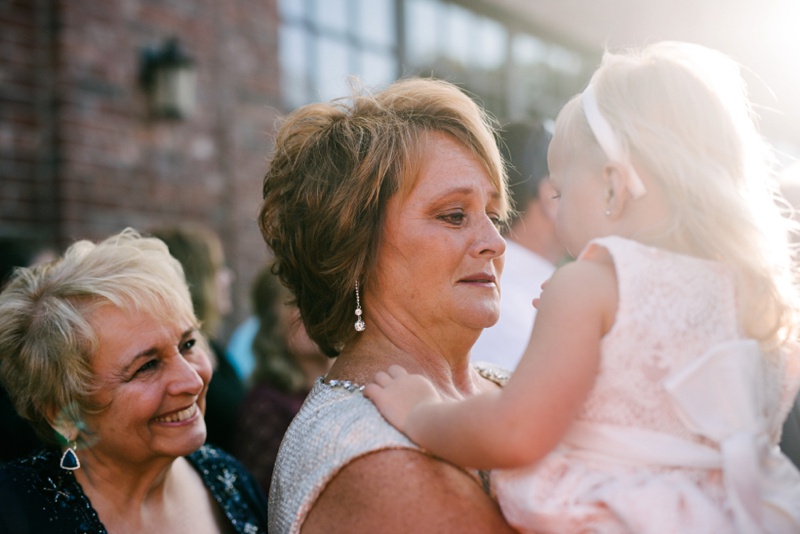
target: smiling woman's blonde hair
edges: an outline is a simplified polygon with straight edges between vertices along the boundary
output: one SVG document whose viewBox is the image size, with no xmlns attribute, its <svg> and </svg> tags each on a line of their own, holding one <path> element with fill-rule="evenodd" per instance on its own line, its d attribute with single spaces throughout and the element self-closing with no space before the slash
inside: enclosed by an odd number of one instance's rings
<svg viewBox="0 0 800 534">
<path fill-rule="evenodd" d="M 474 101 L 457 87 L 445 81 L 415 78 L 398 81 L 375 93 L 356 90 L 352 98 L 305 106 L 290 113 L 277 133 L 274 155 L 263 183 L 263 200 L 259 215 L 259 224 L 264 238 L 274 255 L 273 269 L 293 294 L 310 338 L 329 356 L 335 356 L 354 334 L 355 283 L 369 284 L 371 272 L 380 267 L 375 264 L 387 201 L 397 194 L 406 195 L 415 184 L 431 132 L 447 135 L 472 153 L 483 166 L 492 184 L 501 197 L 501 214 L 504 221 L 508 214 L 506 176 L 496 139 L 493 121 Z"/>
<path fill-rule="evenodd" d="M 157 239 L 141 237 L 135 230 L 127 229 L 97 244 L 85 240 L 74 243 L 61 258 L 51 263 L 18 270 L 0 295 L 0 378 L 19 414 L 32 422 L 41 438 L 51 443 L 58 441 L 52 426 L 57 418 L 78 426 L 83 412 L 100 409 L 88 400 L 96 384 L 91 367 L 91 356 L 97 349 L 98 337 L 90 319 L 92 312 L 102 306 L 111 305 L 127 310 L 137 310 L 167 321 L 188 320 L 198 326 L 180 263 L 172 257 L 164 243 Z"/>
</svg>

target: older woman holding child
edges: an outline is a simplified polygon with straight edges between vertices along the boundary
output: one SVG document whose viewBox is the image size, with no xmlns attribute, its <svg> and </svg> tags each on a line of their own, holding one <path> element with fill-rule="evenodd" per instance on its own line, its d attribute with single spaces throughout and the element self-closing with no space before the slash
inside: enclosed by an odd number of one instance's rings
<svg viewBox="0 0 800 534">
<path fill-rule="evenodd" d="M 469 351 L 483 329 L 498 320 L 499 284 L 505 244 L 499 232 L 509 213 L 505 173 L 491 123 L 476 103 L 454 85 L 442 81 L 411 79 L 398 81 L 376 94 L 356 94 L 352 99 L 305 106 L 291 113 L 278 132 L 274 156 L 264 182 L 264 199 L 260 213 L 261 232 L 275 256 L 273 269 L 291 291 L 310 338 L 329 356 L 338 356 L 327 376 L 318 381 L 286 434 L 278 456 L 270 492 L 270 531 L 283 533 L 344 532 L 426 532 L 495 533 L 510 532 L 478 471 L 453 466 L 418 447 L 389 425 L 359 390 L 380 370 L 397 363 L 428 377 L 443 397 L 458 399 L 499 388 L 500 373 L 470 365 Z"/>
</svg>

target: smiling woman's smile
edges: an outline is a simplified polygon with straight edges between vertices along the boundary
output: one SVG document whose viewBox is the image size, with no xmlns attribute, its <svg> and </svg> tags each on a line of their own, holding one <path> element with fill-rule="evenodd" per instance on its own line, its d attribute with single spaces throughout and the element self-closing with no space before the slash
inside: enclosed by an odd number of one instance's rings
<svg viewBox="0 0 800 534">
<path fill-rule="evenodd" d="M 173 413 L 158 417 L 154 419 L 155 422 L 172 423 L 182 423 L 192 418 L 198 413 L 198 408 L 196 402 L 190 406 L 186 408 Z"/>
</svg>

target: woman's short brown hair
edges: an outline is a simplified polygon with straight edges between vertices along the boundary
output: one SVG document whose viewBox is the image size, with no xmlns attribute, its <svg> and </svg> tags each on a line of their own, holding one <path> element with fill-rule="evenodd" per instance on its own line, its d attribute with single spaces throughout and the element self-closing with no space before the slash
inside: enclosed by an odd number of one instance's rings
<svg viewBox="0 0 800 534">
<path fill-rule="evenodd" d="M 277 134 L 275 151 L 263 184 L 263 199 L 258 220 L 262 234 L 274 255 L 273 270 L 294 295 L 309 336 L 330 356 L 337 355 L 354 334 L 354 283 L 368 284 L 378 250 L 386 204 L 394 194 L 406 195 L 416 182 L 429 133 L 438 132 L 449 136 L 471 151 L 483 165 L 496 190 L 502 195 L 503 217 L 507 217 L 507 190 L 504 166 L 497 145 L 493 122 L 476 103 L 456 86 L 441 80 L 414 78 L 397 81 L 377 93 L 355 91 L 352 97 L 301 107 L 288 115 Z"/>
<path fill-rule="evenodd" d="M 197 326 L 181 265 L 170 254 L 165 244 L 158 239 L 141 237 L 135 230 L 128 229 L 97 244 L 80 240 L 68 248 L 63 257 L 50 263 L 17 270 L 0 296 L 0 379 L 21 416 L 31 421 L 40 437 L 55 444 L 56 437 L 51 426 L 53 415 L 79 426 L 83 413 L 100 409 L 88 400 L 96 386 L 90 360 L 91 356 L 97 349 L 98 337 L 89 319 L 96 307 L 110 304 L 122 309 L 136 309 L 165 320 L 189 319 Z"/>
</svg>

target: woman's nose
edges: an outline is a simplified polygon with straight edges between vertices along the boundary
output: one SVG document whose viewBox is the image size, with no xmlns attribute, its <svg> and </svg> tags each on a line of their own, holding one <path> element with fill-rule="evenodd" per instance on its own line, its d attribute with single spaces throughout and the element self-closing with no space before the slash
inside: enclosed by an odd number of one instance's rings
<svg viewBox="0 0 800 534">
<path fill-rule="evenodd" d="M 176 395 L 185 394 L 198 395 L 202 391 L 206 384 L 198 369 L 181 354 L 176 354 L 170 367 L 169 388 L 170 393 Z"/>
<path fill-rule="evenodd" d="M 476 242 L 476 249 L 479 256 L 487 256 L 492 258 L 500 256 L 504 254 L 506 247 L 506 243 L 495 223 L 490 217 L 486 216 L 480 225 L 480 233 Z"/>
</svg>

